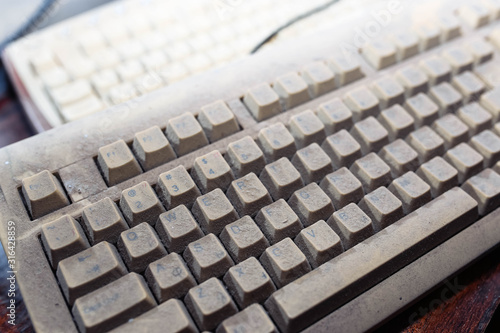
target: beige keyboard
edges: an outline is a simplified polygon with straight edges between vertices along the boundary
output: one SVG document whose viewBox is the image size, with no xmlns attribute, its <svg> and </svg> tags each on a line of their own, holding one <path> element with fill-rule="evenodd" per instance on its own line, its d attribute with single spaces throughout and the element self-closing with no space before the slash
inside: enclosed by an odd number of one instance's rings
<svg viewBox="0 0 500 333">
<path fill-rule="evenodd" d="M 268 48 L 239 62 L 185 80 L 136 99 L 0 149 L 0 237 L 8 255 L 14 258 L 13 269 L 36 332 L 199 332 L 360 332 L 372 329 L 411 305 L 441 282 L 500 244 L 500 165 L 500 5 L 492 1 L 431 1 L 420 3 L 380 3 L 338 21 L 339 26 Z M 375 37 L 367 30 L 382 14 L 387 19 Z"/>
</svg>

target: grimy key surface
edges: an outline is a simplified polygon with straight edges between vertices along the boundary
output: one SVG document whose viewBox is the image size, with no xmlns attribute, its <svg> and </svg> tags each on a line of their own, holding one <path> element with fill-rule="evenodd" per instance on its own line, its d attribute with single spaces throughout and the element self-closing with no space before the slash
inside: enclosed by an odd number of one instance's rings
<svg viewBox="0 0 500 333">
<path fill-rule="evenodd" d="M 356 251 L 347 251 L 277 291 L 265 302 L 265 306 L 282 332 L 296 332 L 310 325 L 344 303 L 388 276 L 397 270 L 420 256 L 477 219 L 477 202 L 462 190 L 458 188 L 453 188 L 439 197 L 398 221 L 370 238 L 355 246 Z M 421 228 L 415 229 L 417 223 Z"/>
</svg>

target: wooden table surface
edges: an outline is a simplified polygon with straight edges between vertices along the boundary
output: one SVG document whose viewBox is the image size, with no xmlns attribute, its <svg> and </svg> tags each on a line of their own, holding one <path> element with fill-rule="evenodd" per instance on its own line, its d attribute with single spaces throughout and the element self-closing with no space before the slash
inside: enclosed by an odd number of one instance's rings
<svg viewBox="0 0 500 333">
<path fill-rule="evenodd" d="M 496 333 L 500 332 L 500 248 L 486 256 L 456 276 L 445 281 L 430 294 L 379 328 L 377 332 L 479 332 Z M 0 100 L 0 148 L 34 134 L 30 129 L 19 104 L 14 98 Z M 17 292 L 16 327 L 7 323 L 7 292 L 8 288 L 7 273 L 7 264 L 5 253 L 0 248 L 0 332 L 8 333 L 19 332 L 34 332 L 21 296 Z"/>
</svg>

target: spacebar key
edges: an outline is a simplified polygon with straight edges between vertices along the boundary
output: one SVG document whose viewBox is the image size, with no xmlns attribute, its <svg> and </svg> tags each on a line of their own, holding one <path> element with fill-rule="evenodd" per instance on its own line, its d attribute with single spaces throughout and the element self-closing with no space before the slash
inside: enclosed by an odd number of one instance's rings
<svg viewBox="0 0 500 333">
<path fill-rule="evenodd" d="M 282 332 L 296 332 L 305 328 L 408 264 L 478 219 L 477 202 L 457 186 L 366 240 L 274 293 L 264 304 Z M 383 299 L 379 305 L 383 307 Z"/>
</svg>

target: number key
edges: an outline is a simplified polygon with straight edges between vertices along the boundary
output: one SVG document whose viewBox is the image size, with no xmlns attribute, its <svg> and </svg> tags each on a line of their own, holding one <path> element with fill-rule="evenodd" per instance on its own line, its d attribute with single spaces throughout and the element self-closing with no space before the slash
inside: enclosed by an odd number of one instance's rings
<svg viewBox="0 0 500 333">
<path fill-rule="evenodd" d="M 158 216 L 165 211 L 159 200 L 149 184 L 145 181 L 137 185 L 123 191 L 121 195 L 120 205 L 125 217 L 131 226 L 134 226 L 142 222 L 147 222 L 152 225 L 156 223 Z"/>
<path fill-rule="evenodd" d="M 201 193 L 188 173 L 183 165 L 161 174 L 158 179 L 158 185 L 160 189 L 162 198 L 168 209 L 169 208 L 173 208 L 181 204 L 185 204 L 186 206 L 190 207 L 194 201 Z"/>
</svg>

